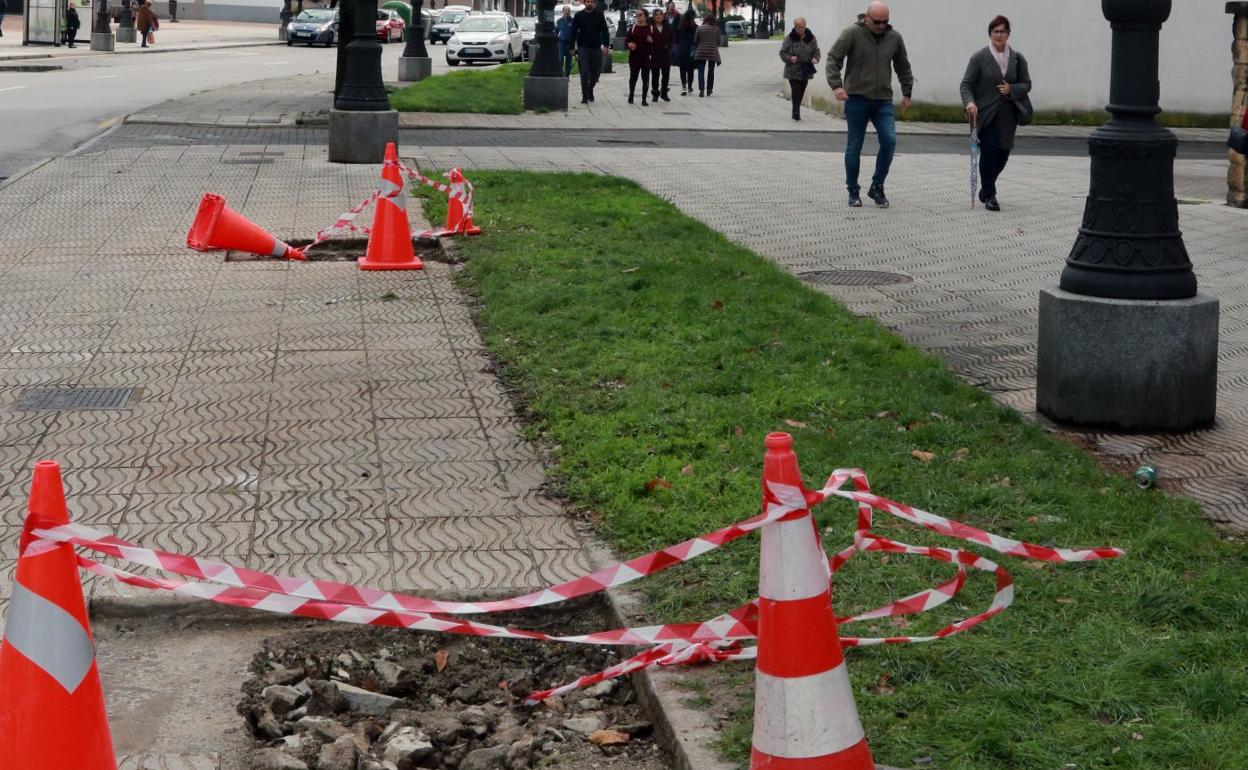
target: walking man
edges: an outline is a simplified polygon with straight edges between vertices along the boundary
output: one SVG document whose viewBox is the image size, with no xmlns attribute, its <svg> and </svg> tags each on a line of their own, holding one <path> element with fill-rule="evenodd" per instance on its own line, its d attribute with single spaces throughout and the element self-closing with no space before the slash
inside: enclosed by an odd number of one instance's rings
<svg viewBox="0 0 1248 770">
<path fill-rule="evenodd" d="M 74 5 L 73 0 L 69 0 L 66 8 L 64 42 L 68 48 L 75 48 L 76 37 L 81 25 L 80 18 Z"/>
<path fill-rule="evenodd" d="M 862 20 L 846 28 L 834 44 L 827 59 L 826 76 L 837 100 L 844 102 L 848 133 L 845 154 L 846 179 L 849 207 L 861 207 L 859 176 L 861 154 L 868 121 L 874 125 L 879 144 L 875 170 L 867 195 L 881 208 L 890 207 L 884 189 L 896 146 L 896 133 L 891 71 L 895 70 L 902 90 L 902 114 L 910 108 L 914 79 L 903 39 L 891 26 L 889 8 L 884 2 L 872 2 Z"/>
<path fill-rule="evenodd" d="M 573 37 L 572 16 L 569 5 L 564 5 L 561 17 L 556 23 L 559 58 L 565 78 L 570 76 L 573 65 L 573 59 L 575 42 Z"/>
<path fill-rule="evenodd" d="M 582 97 L 581 103 L 586 104 L 595 100 L 593 90 L 600 76 L 602 67 L 602 57 L 609 54 L 609 29 L 604 13 L 596 8 L 595 0 L 584 0 L 584 8 L 574 15 L 572 23 L 581 83 Z"/>
</svg>

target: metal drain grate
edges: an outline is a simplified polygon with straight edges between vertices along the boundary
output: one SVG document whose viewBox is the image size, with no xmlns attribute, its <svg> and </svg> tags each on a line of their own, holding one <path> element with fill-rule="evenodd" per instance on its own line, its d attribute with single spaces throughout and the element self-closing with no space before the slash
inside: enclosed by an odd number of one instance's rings
<svg viewBox="0 0 1248 770">
<path fill-rule="evenodd" d="M 633 145 L 656 145 L 656 141 L 646 140 L 620 139 L 603 138 L 595 140 L 599 143 L 610 144 Z"/>
<path fill-rule="evenodd" d="M 261 157 L 257 158 L 245 158 L 223 159 L 218 162 L 224 164 L 236 165 L 269 164 L 274 163 L 275 159 L 271 157 Z"/>
<path fill-rule="evenodd" d="M 902 274 L 879 271 L 859 270 L 829 270 L 827 271 L 812 271 L 799 274 L 799 278 L 808 283 L 825 286 L 879 286 L 909 283 L 913 281 L 912 277 Z"/>
<path fill-rule="evenodd" d="M 38 388 L 28 390 L 20 408 L 26 410 L 113 410 L 126 408 L 134 392 L 134 388 Z"/>
</svg>

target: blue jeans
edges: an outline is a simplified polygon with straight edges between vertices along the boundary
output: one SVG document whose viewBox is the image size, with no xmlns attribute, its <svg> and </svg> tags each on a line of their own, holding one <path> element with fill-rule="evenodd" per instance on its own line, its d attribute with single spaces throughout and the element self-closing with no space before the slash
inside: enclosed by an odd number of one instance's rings
<svg viewBox="0 0 1248 770">
<path fill-rule="evenodd" d="M 558 44 L 559 60 L 562 66 L 565 77 L 569 77 L 573 66 L 575 52 L 572 41 L 559 40 Z"/>
<path fill-rule="evenodd" d="M 862 149 L 864 144 L 867 122 L 873 123 L 876 131 L 879 145 L 872 185 L 882 187 L 888 174 L 896 148 L 896 136 L 895 115 L 892 102 L 888 100 L 873 100 L 860 96 L 850 96 L 845 105 L 845 116 L 848 128 L 848 134 L 845 155 L 846 179 L 847 189 L 851 195 L 858 195 L 860 191 L 858 182 Z"/>
<path fill-rule="evenodd" d="M 712 92 L 714 86 L 716 62 L 712 60 L 696 60 L 695 65 L 697 76 L 699 93 L 704 90 L 708 93 Z"/>
</svg>

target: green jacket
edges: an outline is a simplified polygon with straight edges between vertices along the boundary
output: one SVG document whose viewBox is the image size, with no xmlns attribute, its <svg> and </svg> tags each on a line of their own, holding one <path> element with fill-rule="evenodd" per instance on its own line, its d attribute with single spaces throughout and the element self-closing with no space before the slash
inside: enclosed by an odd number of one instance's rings
<svg viewBox="0 0 1248 770">
<path fill-rule="evenodd" d="M 833 89 L 844 87 L 849 94 L 876 100 L 889 100 L 893 98 L 891 70 L 895 69 L 904 97 L 911 97 L 914 79 L 904 42 L 900 35 L 890 24 L 882 35 L 875 35 L 863 21 L 846 27 L 832 47 L 826 65 L 826 78 Z"/>
</svg>

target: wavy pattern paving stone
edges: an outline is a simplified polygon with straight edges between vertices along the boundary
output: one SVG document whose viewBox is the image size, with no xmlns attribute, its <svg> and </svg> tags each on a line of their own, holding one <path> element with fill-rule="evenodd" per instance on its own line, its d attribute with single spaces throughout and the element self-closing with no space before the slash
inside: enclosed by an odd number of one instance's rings
<svg viewBox="0 0 1248 770">
<path fill-rule="evenodd" d="M 519 517 L 498 516 L 486 517 L 453 517 L 439 518 L 417 517 L 410 518 L 394 515 L 389 518 L 389 531 L 392 543 L 397 551 L 419 553 L 431 551 L 513 550 L 530 548 L 527 535 Z"/>
<path fill-rule="evenodd" d="M 385 518 L 345 517 L 293 522 L 257 519 L 253 540 L 255 553 L 260 556 L 302 555 L 336 553 L 389 553 L 391 549 Z"/>
<path fill-rule="evenodd" d="M 250 521 L 255 518 L 259 503 L 259 495 L 248 493 L 209 493 L 147 494 L 137 492 L 130 496 L 124 515 L 124 522 L 135 525 L 178 525 L 186 523 L 216 523 L 232 521 Z"/>
<path fill-rule="evenodd" d="M 259 490 L 263 492 L 311 492 L 328 489 L 341 490 L 382 490 L 382 482 L 379 464 L 329 464 L 280 466 L 266 464 L 259 478 Z"/>
</svg>

